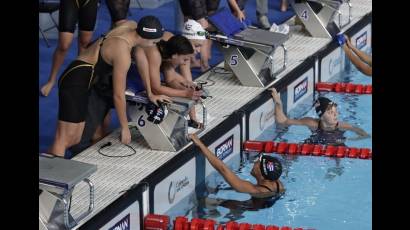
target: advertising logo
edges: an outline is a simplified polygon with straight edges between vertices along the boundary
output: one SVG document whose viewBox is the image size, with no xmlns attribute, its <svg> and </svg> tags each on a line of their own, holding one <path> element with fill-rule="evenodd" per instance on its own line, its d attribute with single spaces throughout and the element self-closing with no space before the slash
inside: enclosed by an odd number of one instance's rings
<svg viewBox="0 0 410 230">
<path fill-rule="evenodd" d="M 215 148 L 215 153 L 217 157 L 221 160 L 225 159 L 228 156 L 233 152 L 233 134 L 229 137 L 219 145 Z"/>
<path fill-rule="evenodd" d="M 183 179 L 175 181 L 171 181 L 169 185 L 168 196 L 168 200 L 171 205 L 174 201 L 175 197 L 175 195 L 179 192 L 184 188 L 189 185 L 189 179 L 185 176 Z"/>
<path fill-rule="evenodd" d="M 332 57 L 331 59 L 330 57 L 329 66 L 329 76 L 332 76 L 333 72 L 334 74 L 334 69 L 339 65 L 341 64 L 341 57 L 338 58 L 333 61 Z"/>
<path fill-rule="evenodd" d="M 112 227 L 107 230 L 130 230 L 130 214 L 127 214 L 125 217 L 118 222 Z"/>
<path fill-rule="evenodd" d="M 304 79 L 294 87 L 294 104 L 297 101 L 307 93 L 308 89 L 308 77 L 307 77 Z"/>
<path fill-rule="evenodd" d="M 271 119 L 273 119 L 275 114 L 274 113 L 274 109 L 271 110 L 266 113 L 262 112 L 260 116 L 260 118 L 259 127 L 260 131 L 264 131 L 265 126 L 267 122 Z"/>
<path fill-rule="evenodd" d="M 365 31 L 365 32 L 356 38 L 356 47 L 357 49 L 361 49 L 367 45 L 367 31 Z"/>
</svg>

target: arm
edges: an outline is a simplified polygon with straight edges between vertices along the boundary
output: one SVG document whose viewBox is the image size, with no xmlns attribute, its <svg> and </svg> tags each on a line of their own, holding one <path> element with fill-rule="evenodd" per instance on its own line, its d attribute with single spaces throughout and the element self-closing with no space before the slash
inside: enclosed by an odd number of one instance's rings
<svg viewBox="0 0 410 230">
<path fill-rule="evenodd" d="M 191 81 L 186 80 L 185 78 L 173 69 L 169 69 L 168 71 L 165 71 L 164 76 L 165 74 L 165 79 L 167 86 L 168 86 L 175 89 L 186 90 L 187 88 L 194 89 L 196 85 Z"/>
<path fill-rule="evenodd" d="M 121 128 L 121 142 L 125 144 L 129 144 L 131 140 L 131 135 L 128 126 L 128 122 L 126 112 L 126 102 L 125 97 L 126 81 L 127 73 L 131 63 L 131 60 L 128 54 L 129 52 L 128 48 L 124 45 L 119 44 L 117 48 L 113 51 L 112 61 L 113 69 L 113 98 L 115 109 L 116 109 Z"/>
<path fill-rule="evenodd" d="M 192 78 L 192 74 L 190 65 L 190 61 L 187 61 L 187 62 L 179 66 L 180 73 L 184 78 L 186 81 L 193 82 Z"/>
<path fill-rule="evenodd" d="M 168 96 L 162 95 L 156 95 L 152 93 L 150 80 L 149 71 L 147 67 L 148 65 L 148 61 L 145 53 L 143 49 L 138 47 L 137 47 L 134 54 L 138 70 L 139 73 L 141 77 L 145 88 L 147 93 L 147 95 L 151 102 L 152 102 L 158 106 L 157 101 L 161 101 L 159 102 L 166 101 L 171 102 L 171 100 Z"/>
<path fill-rule="evenodd" d="M 272 93 L 272 97 L 275 104 L 275 120 L 278 124 L 287 125 L 285 126 L 294 125 L 301 125 L 306 126 L 312 129 L 316 128 L 318 122 L 314 119 L 309 117 L 305 117 L 301 119 L 291 119 L 286 116 L 283 111 L 282 104 L 282 103 L 276 89 L 273 88 L 271 89 Z"/>
<path fill-rule="evenodd" d="M 364 74 L 368 76 L 371 76 L 372 74 L 372 67 L 363 62 L 360 58 L 352 53 L 347 44 L 344 44 L 343 47 L 344 50 L 349 59 L 356 67 L 356 68 Z"/>
<path fill-rule="evenodd" d="M 244 14 L 240 9 L 236 1 L 237 0 L 228 0 L 229 5 L 230 5 L 234 12 L 233 12 L 236 17 L 241 21 L 243 21 L 245 19 L 245 15 Z"/>
<path fill-rule="evenodd" d="M 353 126 L 347 123 L 344 123 L 340 122 L 338 127 L 344 130 L 349 130 L 355 132 L 358 136 L 358 138 L 352 138 L 356 140 L 367 138 L 371 136 L 362 129 L 358 127 Z"/>
<path fill-rule="evenodd" d="M 198 99 L 196 95 L 194 93 L 198 91 L 190 90 L 180 90 L 161 85 L 160 74 L 160 68 L 162 59 L 158 51 L 156 50 L 149 50 L 147 53 L 148 60 L 149 66 L 149 72 L 151 83 L 151 85 L 153 93 L 158 94 L 163 94 L 169 96 L 182 97 L 189 98 Z M 170 70 L 164 71 L 165 75 L 170 73 L 167 73 Z"/>
<path fill-rule="evenodd" d="M 358 49 L 352 45 L 349 38 L 347 36 L 346 38 L 346 42 L 348 46 L 358 57 L 369 65 L 372 66 L 372 57 L 368 55 L 364 52 Z"/>
<path fill-rule="evenodd" d="M 238 192 L 247 193 L 258 193 L 260 192 L 257 188 L 256 186 L 249 182 L 241 179 L 234 174 L 228 167 L 207 148 L 197 136 L 196 134 L 191 134 L 190 137 L 196 146 L 197 145 L 200 149 L 202 154 L 207 158 L 209 162 L 224 178 L 231 186 L 234 189 Z"/>
</svg>

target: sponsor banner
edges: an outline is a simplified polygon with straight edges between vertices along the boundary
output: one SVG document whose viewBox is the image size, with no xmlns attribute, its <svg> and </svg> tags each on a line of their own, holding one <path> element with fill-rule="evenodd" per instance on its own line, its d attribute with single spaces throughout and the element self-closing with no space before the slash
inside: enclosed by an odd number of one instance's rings
<svg viewBox="0 0 410 230">
<path fill-rule="evenodd" d="M 102 227 L 100 230 L 138 230 L 140 227 L 140 218 L 139 207 L 139 203 L 137 200 L 119 214 Z"/>
<path fill-rule="evenodd" d="M 256 139 L 266 128 L 270 126 L 275 122 L 274 113 L 274 104 L 272 99 L 270 99 L 266 101 L 266 102 L 256 109 L 249 114 L 249 139 L 252 140 Z"/>
<path fill-rule="evenodd" d="M 363 28 L 354 35 L 351 38 L 351 43 L 357 48 L 365 52 L 369 53 L 371 50 L 371 24 L 369 24 Z"/>
<path fill-rule="evenodd" d="M 239 124 L 227 132 L 222 136 L 210 145 L 207 147 L 213 152 L 214 152 L 217 157 L 222 160 L 226 163 L 227 162 L 235 156 L 239 156 L 240 152 L 240 147 L 241 143 L 240 136 L 240 126 Z M 206 177 L 215 170 L 212 166 L 208 161 L 206 161 L 205 170 L 205 177 Z"/>
<path fill-rule="evenodd" d="M 344 70 L 345 63 L 345 59 L 344 57 L 345 55 L 343 49 L 340 47 L 338 47 L 321 60 L 320 78 L 321 82 L 325 82 L 329 80 L 331 78 L 335 76 Z"/>
<path fill-rule="evenodd" d="M 196 180 L 195 182 L 196 169 L 195 158 L 193 158 L 183 165 L 155 186 L 154 191 L 154 212 L 157 214 L 164 214 L 171 208 L 180 201 L 194 191 Z"/>
<path fill-rule="evenodd" d="M 288 112 L 305 99 L 313 94 L 314 86 L 314 73 L 313 68 L 311 68 L 303 74 L 297 79 L 287 86 L 287 105 L 286 107 Z"/>
</svg>

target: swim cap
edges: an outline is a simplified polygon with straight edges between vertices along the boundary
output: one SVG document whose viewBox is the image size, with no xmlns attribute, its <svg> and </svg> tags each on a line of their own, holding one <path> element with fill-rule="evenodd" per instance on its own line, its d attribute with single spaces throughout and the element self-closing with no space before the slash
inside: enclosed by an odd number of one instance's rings
<svg viewBox="0 0 410 230">
<path fill-rule="evenodd" d="M 184 27 L 182 31 L 182 35 L 189 39 L 206 40 L 206 33 L 207 33 L 201 25 L 201 24 L 195 21 L 195 20 L 190 19 L 184 23 Z"/>
<path fill-rule="evenodd" d="M 265 179 L 274 181 L 278 179 L 281 176 L 282 172 L 282 166 L 280 161 L 276 158 L 272 156 L 262 154 L 260 158 L 260 167 L 262 175 Z"/>
<path fill-rule="evenodd" d="M 315 102 L 314 106 L 317 114 L 318 114 L 319 118 L 320 117 L 324 114 L 330 105 L 334 105 L 336 106 L 338 105 L 329 99 L 325 97 L 319 97 Z"/>
<path fill-rule="evenodd" d="M 164 29 L 159 19 L 153 16 L 144 16 L 139 20 L 137 29 L 136 30 L 139 36 L 140 35 L 142 38 L 147 39 L 157 39 L 162 37 L 164 32 Z"/>
<path fill-rule="evenodd" d="M 160 106 L 156 106 L 154 103 L 150 102 L 146 105 L 146 110 L 145 110 L 148 115 L 147 120 L 155 124 L 157 124 L 161 123 L 166 116 L 168 112 L 167 108 L 163 104 L 159 103 Z"/>
</svg>

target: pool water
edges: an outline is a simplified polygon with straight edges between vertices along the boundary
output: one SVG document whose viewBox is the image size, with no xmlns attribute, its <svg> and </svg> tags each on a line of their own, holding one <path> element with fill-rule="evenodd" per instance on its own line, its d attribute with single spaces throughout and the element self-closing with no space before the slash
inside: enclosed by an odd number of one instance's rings
<svg viewBox="0 0 410 230">
<path fill-rule="evenodd" d="M 186 216 L 190 219 L 194 217 L 201 218 L 211 218 L 220 223 L 225 223 L 229 221 L 245 222 L 253 224 L 258 224 L 297 227 L 313 229 L 372 229 L 372 160 L 307 156 L 295 156 L 272 154 L 281 160 L 283 165 L 283 173 L 280 179 L 286 188 L 286 193 L 278 200 L 260 208 L 248 208 L 247 203 L 250 198 L 248 194 L 237 193 L 216 173 L 207 179 L 203 189 L 196 193 L 196 201 L 193 201 L 195 207 L 186 211 Z M 332 92 L 323 94 L 338 104 L 339 120 L 360 127 L 370 134 L 372 133 L 372 95 L 337 94 Z M 265 130 L 257 139 L 292 142 L 301 142 L 311 135 L 308 128 L 301 126 L 293 126 L 286 129 L 278 129 L 273 125 Z M 256 180 L 250 174 L 256 153 L 244 153 L 243 160 L 239 166 L 233 168 L 240 178 L 256 183 Z M 372 79 L 363 75 L 354 68 L 330 80 L 336 82 L 350 82 L 364 84 L 371 84 Z M 294 118 L 300 118 L 306 116 L 317 117 L 316 113 L 312 107 L 312 102 L 308 101 L 290 112 L 288 116 Z M 372 137 L 360 140 L 349 140 L 345 142 L 346 146 L 372 148 Z M 345 132 L 346 137 L 356 137 L 353 132 Z M 225 200 L 228 205 L 221 206 L 217 204 Z"/>
</svg>

